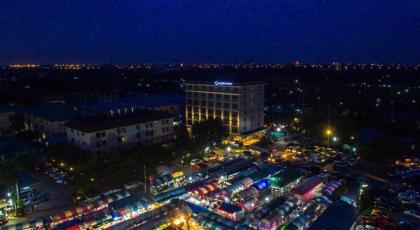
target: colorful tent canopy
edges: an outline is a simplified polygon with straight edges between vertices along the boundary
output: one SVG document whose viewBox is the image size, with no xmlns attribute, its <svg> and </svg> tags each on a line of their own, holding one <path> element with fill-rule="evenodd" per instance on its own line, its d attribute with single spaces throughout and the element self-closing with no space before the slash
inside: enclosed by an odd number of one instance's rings
<svg viewBox="0 0 420 230">
<path fill-rule="evenodd" d="M 0 230 L 15 230 L 32 229 L 42 229 L 46 228 L 46 222 L 43 220 L 39 219 L 35 221 L 25 222 L 27 223 L 21 223 L 13 225 L 6 226 L 0 227 Z"/>
<path fill-rule="evenodd" d="M 231 195 L 239 192 L 243 190 L 248 188 L 249 187 L 253 184 L 253 180 L 250 178 L 244 178 L 234 183 L 230 186 L 229 186 L 228 190 Z"/>
<path fill-rule="evenodd" d="M 130 195 L 128 192 L 124 191 L 124 192 L 112 194 L 112 195 L 102 198 L 95 202 L 81 205 L 75 208 L 70 209 L 59 213 L 50 217 L 51 220 L 53 224 L 61 223 L 69 219 L 77 217 L 86 214 L 95 210 L 104 208 L 113 201 L 121 199 Z"/>
<path fill-rule="evenodd" d="M 195 194 L 202 196 L 204 196 L 214 191 L 218 191 L 219 189 L 216 183 L 212 183 L 208 184 L 202 187 L 194 189 L 192 192 Z"/>
</svg>

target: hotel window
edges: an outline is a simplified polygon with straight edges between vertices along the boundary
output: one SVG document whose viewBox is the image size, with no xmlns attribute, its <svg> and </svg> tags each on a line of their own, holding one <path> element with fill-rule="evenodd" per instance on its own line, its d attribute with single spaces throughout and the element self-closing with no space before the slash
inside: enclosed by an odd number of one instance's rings
<svg viewBox="0 0 420 230">
<path fill-rule="evenodd" d="M 230 104 L 228 103 L 224 103 L 224 109 L 229 109 L 230 108 Z"/>
<path fill-rule="evenodd" d="M 209 116 L 212 116 L 213 114 L 213 109 L 209 109 L 208 112 Z"/>
<path fill-rule="evenodd" d="M 230 100 L 230 96 L 228 95 L 224 95 L 224 101 L 229 101 Z"/>
<path fill-rule="evenodd" d="M 206 106 L 206 101 L 201 100 L 203 101 L 201 101 L 201 106 Z"/>
<path fill-rule="evenodd" d="M 229 119 L 229 111 L 224 111 L 224 119 Z"/>
<path fill-rule="evenodd" d="M 238 96 L 234 95 L 233 94 L 231 100 L 235 102 L 238 100 Z"/>
<path fill-rule="evenodd" d="M 210 99 L 208 100 L 213 99 L 213 94 L 208 94 L 208 99 Z"/>
<path fill-rule="evenodd" d="M 195 105 L 199 105 L 199 101 L 198 100 L 194 100 L 193 103 Z"/>
<path fill-rule="evenodd" d="M 236 110 L 238 108 L 237 104 L 232 104 L 232 109 Z"/>
<path fill-rule="evenodd" d="M 192 102 L 191 98 L 190 100 L 189 98 L 187 101 L 187 104 L 191 104 Z"/>
<path fill-rule="evenodd" d="M 202 115 L 202 116 L 206 113 L 206 109 L 204 108 L 203 107 L 200 111 Z"/>
<path fill-rule="evenodd" d="M 221 99 L 221 95 L 220 94 L 216 94 L 216 100 L 220 101 Z"/>
<path fill-rule="evenodd" d="M 216 108 L 221 108 L 221 102 L 216 102 Z"/>
<path fill-rule="evenodd" d="M 213 107 L 213 105 L 214 105 L 212 101 L 208 101 L 208 107 Z"/>
<path fill-rule="evenodd" d="M 201 99 L 206 99 L 207 98 L 207 94 L 205 93 L 201 93 L 200 97 L 201 95 Z"/>
</svg>

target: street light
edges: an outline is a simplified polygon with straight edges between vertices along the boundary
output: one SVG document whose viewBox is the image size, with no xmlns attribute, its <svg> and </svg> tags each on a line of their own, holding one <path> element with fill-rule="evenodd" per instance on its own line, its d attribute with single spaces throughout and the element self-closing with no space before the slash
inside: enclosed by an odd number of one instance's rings
<svg viewBox="0 0 420 230">
<path fill-rule="evenodd" d="M 333 133 L 331 129 L 329 128 L 327 128 L 325 132 L 325 133 L 327 136 L 327 146 L 330 147 L 330 137 Z"/>
<path fill-rule="evenodd" d="M 335 143 L 336 142 L 338 141 L 338 138 L 334 136 L 332 139 Z"/>
<path fill-rule="evenodd" d="M 326 133 L 327 137 L 328 136 L 332 135 L 332 130 L 328 128 L 325 133 Z"/>
</svg>

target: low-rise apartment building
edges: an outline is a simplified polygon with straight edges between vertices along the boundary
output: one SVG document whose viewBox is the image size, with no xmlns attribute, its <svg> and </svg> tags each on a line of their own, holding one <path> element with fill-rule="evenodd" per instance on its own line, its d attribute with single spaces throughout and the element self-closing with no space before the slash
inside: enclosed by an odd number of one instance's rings
<svg viewBox="0 0 420 230">
<path fill-rule="evenodd" d="M 130 114 L 126 116 L 110 117 L 93 117 L 81 118 L 69 121 L 65 125 L 66 138 L 67 142 L 77 147 L 90 152 L 95 152 L 99 154 L 105 153 L 120 146 L 137 145 L 148 145 L 159 144 L 171 141 L 174 137 L 173 125 L 175 117 L 172 115 L 150 111 L 145 111 L 142 113 L 134 114 Z"/>
</svg>

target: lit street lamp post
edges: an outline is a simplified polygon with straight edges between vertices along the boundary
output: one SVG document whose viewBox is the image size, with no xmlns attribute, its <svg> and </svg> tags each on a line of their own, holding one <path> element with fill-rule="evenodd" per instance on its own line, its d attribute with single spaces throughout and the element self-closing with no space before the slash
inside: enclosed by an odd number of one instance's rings
<svg viewBox="0 0 420 230">
<path fill-rule="evenodd" d="M 332 134 L 332 130 L 329 128 L 328 128 L 325 133 L 326 133 L 327 137 L 327 146 L 329 149 L 330 145 L 330 137 Z"/>
</svg>

